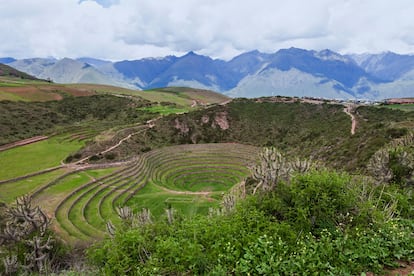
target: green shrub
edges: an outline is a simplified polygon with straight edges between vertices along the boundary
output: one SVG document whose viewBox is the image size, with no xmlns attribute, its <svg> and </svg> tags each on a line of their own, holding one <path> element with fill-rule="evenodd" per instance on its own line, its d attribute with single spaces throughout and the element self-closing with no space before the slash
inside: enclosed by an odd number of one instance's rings
<svg viewBox="0 0 414 276">
<path fill-rule="evenodd" d="M 414 221 L 398 218 L 399 214 L 412 214 L 410 203 L 413 197 L 395 186 L 377 186 L 354 178 L 347 174 L 332 172 L 324 170 L 294 176 L 289 184 L 281 182 L 273 192 L 263 193 L 248 197 L 238 203 L 234 211 L 225 215 L 201 216 L 190 218 L 183 217 L 168 225 L 164 219 L 142 227 L 118 231 L 113 239 L 108 239 L 89 250 L 89 257 L 106 275 L 180 275 L 184 274 L 197 275 L 312 275 L 316 274 L 331 275 L 354 275 L 370 271 L 376 273 L 381 272 L 385 266 L 396 266 L 395 260 L 414 260 Z M 390 203 L 401 205 L 403 211 L 390 213 Z"/>
</svg>

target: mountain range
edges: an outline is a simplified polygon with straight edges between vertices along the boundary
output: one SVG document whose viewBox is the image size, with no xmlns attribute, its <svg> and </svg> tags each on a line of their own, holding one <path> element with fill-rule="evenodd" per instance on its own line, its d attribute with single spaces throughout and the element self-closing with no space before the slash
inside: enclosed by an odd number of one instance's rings
<svg viewBox="0 0 414 276">
<path fill-rule="evenodd" d="M 257 50 L 241 54 L 228 61 L 216 59 L 190 52 L 180 57 L 170 56 L 159 58 L 147 58 L 136 60 L 127 60 L 114 62 L 85 57 L 76 59 L 35 58 L 18 60 L 9 57 L 0 58 L 0 62 L 42 79 L 50 79 L 58 83 L 91 83 L 108 84 L 137 89 L 149 89 L 170 86 L 184 86 L 214 90 L 232 97 L 256 97 L 276 95 L 291 96 L 305 96 L 342 99 L 362 99 L 377 100 L 396 97 L 414 97 L 414 55 L 402 55 L 390 52 L 375 54 L 342 55 L 330 50 L 317 51 L 294 48 L 280 50 L 274 53 L 262 53 Z"/>
</svg>

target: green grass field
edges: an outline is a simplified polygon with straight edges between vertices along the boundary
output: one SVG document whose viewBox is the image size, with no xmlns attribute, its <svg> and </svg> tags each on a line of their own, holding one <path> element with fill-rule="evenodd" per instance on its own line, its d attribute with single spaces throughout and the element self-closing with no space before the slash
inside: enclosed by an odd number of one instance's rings
<svg viewBox="0 0 414 276">
<path fill-rule="evenodd" d="M 76 141 L 62 141 L 57 137 L 53 137 L 46 140 L 0 152 L 0 180 L 4 180 L 13 178 L 32 173 L 52 167 L 60 165 L 60 162 L 64 159 L 71 153 L 75 152 L 83 146 L 84 142 Z"/>
<path fill-rule="evenodd" d="M 59 169 L 54 171 L 46 173 L 25 179 L 19 181 L 2 184 L 0 186 L 0 201 L 4 202 L 9 203 L 13 202 L 16 198 L 25 194 L 29 194 L 31 193 L 41 186 L 45 184 L 62 175 L 68 171 L 64 169 Z"/>
<path fill-rule="evenodd" d="M 414 104 L 391 104 L 387 105 L 380 106 L 383 107 L 391 109 L 396 109 L 409 112 L 414 111 Z"/>
<path fill-rule="evenodd" d="M 34 203 L 39 205 L 51 216 L 55 215 L 54 227 L 61 237 L 68 241 L 85 240 L 91 240 L 105 236 L 105 225 L 108 220 L 119 226 L 120 220 L 117 216 L 115 208 L 127 205 L 137 212 L 146 207 L 150 209 L 155 219 L 163 219 L 166 207 L 172 207 L 182 216 L 194 216 L 198 214 L 207 214 L 210 207 L 218 207 L 223 193 L 239 182 L 247 173 L 245 166 L 254 159 L 257 148 L 249 146 L 234 144 L 209 144 L 207 145 L 186 145 L 166 147 L 145 153 L 140 158 L 126 166 L 107 169 L 72 172 L 61 170 L 3 186 L 5 192 L 11 191 L 18 184 L 21 188 L 0 199 L 9 203 L 17 196 L 30 192 L 37 191 L 34 195 Z M 52 181 L 59 177 L 59 181 Z"/>
<path fill-rule="evenodd" d="M 65 198 L 73 191 L 77 188 L 95 178 L 101 177 L 114 171 L 116 168 L 107 168 L 109 169 L 90 170 L 77 172 L 69 175 L 37 194 L 34 199 L 41 206 L 46 209 L 49 213 L 53 213 L 59 203 Z"/>
<path fill-rule="evenodd" d="M 0 101 L 29 101 L 23 97 L 20 96 L 12 93 L 5 92 L 0 90 Z M 1 88 L 1 83 L 0 86 Z"/>
<path fill-rule="evenodd" d="M 136 195 L 127 204 L 132 207 L 135 212 L 139 212 L 144 208 L 148 208 L 155 219 L 159 219 L 165 215 L 165 209 L 170 206 L 178 211 L 180 215 L 193 216 L 197 214 L 207 214 L 210 207 L 219 207 L 219 201 L 209 197 L 197 195 L 173 194 L 164 191 L 156 186 L 152 183 L 149 183 Z"/>
</svg>

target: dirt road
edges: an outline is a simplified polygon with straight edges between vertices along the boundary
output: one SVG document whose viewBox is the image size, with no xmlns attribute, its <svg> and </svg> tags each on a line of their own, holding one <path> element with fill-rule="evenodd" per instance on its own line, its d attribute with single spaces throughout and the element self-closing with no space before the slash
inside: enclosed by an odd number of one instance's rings
<svg viewBox="0 0 414 276">
<path fill-rule="evenodd" d="M 353 114 L 354 112 L 354 106 L 350 105 L 346 105 L 344 108 L 344 112 L 350 116 L 351 118 L 352 123 L 351 128 L 351 135 L 354 135 L 356 130 L 357 122 L 355 115 Z"/>
</svg>

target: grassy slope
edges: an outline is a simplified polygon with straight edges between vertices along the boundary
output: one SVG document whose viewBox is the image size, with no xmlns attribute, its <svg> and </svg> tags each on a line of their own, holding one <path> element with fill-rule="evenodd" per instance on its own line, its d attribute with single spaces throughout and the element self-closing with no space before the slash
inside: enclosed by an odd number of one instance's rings
<svg viewBox="0 0 414 276">
<path fill-rule="evenodd" d="M 60 169 L 55 171 L 54 171 L 25 179 L 15 182 L 6 183 L 0 185 L 0 202 L 2 201 L 8 203 L 12 203 L 17 197 L 34 192 L 38 188 L 46 183 L 48 183 L 54 179 L 62 175 L 68 171 L 64 169 Z"/>
<path fill-rule="evenodd" d="M 143 91 L 105 85 L 89 84 L 72 84 L 64 86 L 85 91 L 93 91 L 97 93 L 112 94 L 117 94 L 133 96 L 138 96 L 153 102 L 169 102 L 181 105 L 189 106 L 193 103 L 192 100 L 198 100 L 206 104 L 217 103 L 223 102 L 229 99 L 229 98 L 221 94 L 212 91 L 182 87 L 176 87 L 162 88 Z"/>
<path fill-rule="evenodd" d="M 57 138 L 50 138 L 50 139 L 24 146 L 11 149 L 6 151 L 0 152 L 0 167 L 2 168 L 0 171 L 0 180 L 9 179 L 59 165 L 62 160 L 68 155 L 83 146 L 83 142 L 75 141 L 68 141 L 63 143 Z"/>
<path fill-rule="evenodd" d="M 7 65 L 3 64 L 0 63 L 0 76 L 5 77 L 9 77 L 21 79 L 30 80 L 38 80 L 38 79 L 30 75 L 23 72 L 17 70 Z"/>
<path fill-rule="evenodd" d="M 220 202 L 202 196 L 173 194 L 166 192 L 154 185 L 150 182 L 136 195 L 127 203 L 136 211 L 141 211 L 143 207 L 150 209 L 151 213 L 154 217 L 158 218 L 165 214 L 165 209 L 170 206 L 177 210 L 180 214 L 192 216 L 196 214 L 208 214 L 208 207 L 218 207 Z"/>
<path fill-rule="evenodd" d="M 121 153 L 127 151 L 131 153 L 140 148 L 144 144 L 151 148 L 172 144 L 227 142 L 236 142 L 260 146 L 275 146 L 290 155 L 299 156 L 320 160 L 333 168 L 352 170 L 363 168 L 370 157 L 377 150 L 393 139 L 398 137 L 412 127 L 414 120 L 414 113 L 371 107 L 361 107 L 356 110 L 358 123 L 355 135 L 351 135 L 351 121 L 349 116 L 343 111 L 344 107 L 340 105 L 319 105 L 299 103 L 257 103 L 252 100 L 235 100 L 226 106 L 218 106 L 181 115 L 172 115 L 159 120 L 154 128 L 147 132 L 145 136 L 136 137 L 118 149 Z M 216 123 L 221 117 L 225 117 L 229 126 L 229 129 L 221 129 Z"/>
<path fill-rule="evenodd" d="M 392 109 L 394 109 L 410 112 L 414 111 L 414 104 L 388 104 L 390 105 L 385 105 L 381 107 Z"/>
</svg>

